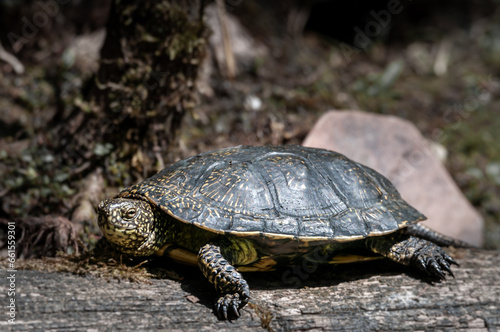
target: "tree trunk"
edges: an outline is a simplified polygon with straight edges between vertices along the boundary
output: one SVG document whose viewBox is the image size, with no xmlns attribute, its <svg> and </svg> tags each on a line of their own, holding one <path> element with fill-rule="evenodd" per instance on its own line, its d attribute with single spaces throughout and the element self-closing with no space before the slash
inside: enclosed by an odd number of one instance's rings
<svg viewBox="0 0 500 332">
<path fill-rule="evenodd" d="M 244 308 L 239 319 L 232 322 L 218 321 L 211 310 L 216 293 L 195 269 L 172 266 L 183 279 L 182 281 L 166 280 L 151 280 L 151 284 L 110 281 L 92 277 L 83 277 L 62 273 L 51 273 L 32 271 L 17 271 L 15 280 L 17 313 L 15 325 L 8 325 L 5 306 L 8 302 L 6 287 L 2 287 L 1 301 L 5 313 L 0 325 L 1 330 L 54 330 L 77 331 L 137 330 L 218 331 L 249 330 L 301 331 L 352 330 L 358 331 L 429 330 L 455 330 L 496 331 L 500 329 L 500 257 L 497 252 L 477 250 L 456 250 L 452 254 L 462 266 L 454 268 L 455 277 L 440 283 L 430 284 L 408 270 L 388 261 L 382 261 L 321 268 L 317 271 L 295 271 L 294 275 L 300 278 L 300 289 L 283 283 L 290 276 L 284 271 L 269 273 L 245 273 L 252 292 L 251 303 Z"/>
<path fill-rule="evenodd" d="M 132 1 L 112 1 L 107 28 L 107 35 L 101 51 L 101 63 L 97 75 L 93 78 L 84 94 L 84 100 L 66 117 L 58 113 L 53 120 L 59 124 L 56 137 L 65 162 L 75 167 L 104 166 L 112 174 L 123 179 L 142 177 L 152 174 L 163 166 L 163 160 L 174 145 L 184 113 L 195 105 L 194 86 L 199 66 L 204 56 L 206 31 L 202 18 L 204 1 L 147 1 L 136 0 Z M 132 161 L 126 164 L 125 169 L 111 169 L 116 161 Z"/>
</svg>

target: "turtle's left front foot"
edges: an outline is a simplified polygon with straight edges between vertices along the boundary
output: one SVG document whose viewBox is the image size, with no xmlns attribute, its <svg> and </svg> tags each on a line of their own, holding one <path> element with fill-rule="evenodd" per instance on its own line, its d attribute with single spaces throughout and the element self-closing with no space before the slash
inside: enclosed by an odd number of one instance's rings
<svg viewBox="0 0 500 332">
<path fill-rule="evenodd" d="M 249 298 L 248 295 L 242 295 L 241 297 L 239 293 L 230 293 L 220 297 L 215 304 L 215 310 L 217 315 L 220 319 L 229 320 L 227 319 L 238 318 L 240 315 L 238 310 L 247 304 Z"/>
<path fill-rule="evenodd" d="M 198 257 L 198 264 L 203 273 L 210 283 L 214 284 L 215 288 L 221 296 L 217 301 L 214 309 L 218 317 L 225 320 L 239 318 L 239 310 L 247 304 L 250 296 L 249 286 L 242 276 L 222 255 L 218 246 L 212 244 L 208 244 L 201 248 Z"/>
</svg>

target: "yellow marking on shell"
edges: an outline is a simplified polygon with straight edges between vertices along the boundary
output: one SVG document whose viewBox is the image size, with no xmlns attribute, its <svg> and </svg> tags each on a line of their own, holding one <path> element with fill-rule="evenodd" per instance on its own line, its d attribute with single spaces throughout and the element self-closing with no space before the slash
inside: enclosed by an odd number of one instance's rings
<svg viewBox="0 0 500 332">
<path fill-rule="evenodd" d="M 160 257 L 164 255 L 165 250 L 174 245 L 176 245 L 172 243 L 168 243 L 166 244 L 155 253 L 155 255 L 160 256 Z"/>
<path fill-rule="evenodd" d="M 259 269 L 259 268 L 251 266 L 239 266 L 238 268 L 238 272 L 256 272 L 263 271 Z"/>
<path fill-rule="evenodd" d="M 168 252 L 168 257 L 172 259 L 174 262 L 186 265 L 193 266 L 198 266 L 197 255 L 187 250 L 178 248 L 175 248 Z"/>
<path fill-rule="evenodd" d="M 387 232 L 379 231 L 371 231 L 367 236 L 367 237 L 371 237 L 384 235 L 388 233 Z"/>
<path fill-rule="evenodd" d="M 332 264 L 345 264 L 357 262 L 376 260 L 383 258 L 383 256 L 370 256 L 352 255 L 347 254 L 343 255 L 339 255 L 335 256 L 327 263 Z"/>
<path fill-rule="evenodd" d="M 234 202 L 234 207 L 237 208 L 241 206 L 239 205 L 238 205 L 240 197 L 241 196 L 237 196 L 235 201 Z"/>
<path fill-rule="evenodd" d="M 259 271 L 260 272 L 273 271 L 275 270 L 275 266 L 277 263 L 276 261 L 270 258 L 260 259 L 257 263 L 251 265 L 245 266 L 238 266 L 237 268 L 239 272 L 255 272 Z"/>
<path fill-rule="evenodd" d="M 358 210 L 353 210 L 354 214 L 356 215 L 356 219 L 354 220 L 360 220 L 362 219 L 361 215 L 360 215 Z M 352 219 L 349 218 L 349 223 L 352 223 L 353 222 Z"/>
<path fill-rule="evenodd" d="M 216 198 L 216 197 L 220 196 L 219 193 L 220 192 L 216 189 L 214 189 L 214 190 L 210 192 L 207 196 L 212 199 Z"/>
</svg>

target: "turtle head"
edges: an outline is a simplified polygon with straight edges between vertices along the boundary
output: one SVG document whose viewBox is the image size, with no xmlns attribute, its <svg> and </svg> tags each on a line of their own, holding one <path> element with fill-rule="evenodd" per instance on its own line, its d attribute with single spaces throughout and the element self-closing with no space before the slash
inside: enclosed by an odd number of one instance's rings
<svg viewBox="0 0 500 332">
<path fill-rule="evenodd" d="M 157 251 L 159 246 L 158 241 L 159 240 L 154 227 L 156 223 L 154 210 L 149 202 L 136 199 L 122 198 L 105 199 L 98 205 L 98 224 L 105 237 L 112 245 L 120 251 L 135 256 L 145 256 L 153 254 Z"/>
</svg>

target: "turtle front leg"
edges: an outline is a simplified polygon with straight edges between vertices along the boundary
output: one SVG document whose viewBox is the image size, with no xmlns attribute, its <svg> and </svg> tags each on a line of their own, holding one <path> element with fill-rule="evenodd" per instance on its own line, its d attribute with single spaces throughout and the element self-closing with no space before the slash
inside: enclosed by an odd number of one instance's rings
<svg viewBox="0 0 500 332">
<path fill-rule="evenodd" d="M 405 265 L 412 266 L 424 271 L 432 277 L 442 280 L 445 279 L 445 271 L 453 276 L 450 266 L 452 264 L 458 265 L 453 258 L 446 254 L 444 250 L 436 244 L 420 238 L 398 234 L 396 234 L 386 237 L 376 237 L 366 239 L 367 247 L 376 253 L 380 254 L 392 260 Z"/>
<path fill-rule="evenodd" d="M 239 310 L 246 305 L 250 297 L 249 286 L 240 273 L 222 256 L 220 247 L 213 244 L 207 244 L 200 249 L 198 256 L 198 264 L 202 272 L 209 282 L 213 284 L 220 295 L 220 297 L 215 304 L 215 309 L 216 313 L 220 319 L 229 319 L 239 317 Z"/>
</svg>

